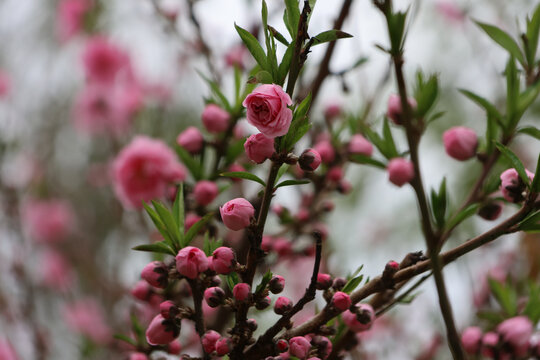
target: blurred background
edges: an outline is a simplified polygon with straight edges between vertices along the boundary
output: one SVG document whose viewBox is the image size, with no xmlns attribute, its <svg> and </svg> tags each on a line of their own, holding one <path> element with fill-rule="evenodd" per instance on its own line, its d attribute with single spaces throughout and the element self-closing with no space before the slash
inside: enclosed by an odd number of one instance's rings
<svg viewBox="0 0 540 360">
<path fill-rule="evenodd" d="M 233 24 L 249 29 L 260 26 L 260 2 L 243 0 L 135 0 L 65 0 L 61 1 L 1 0 L 0 5 L 0 346 L 11 346 L 20 359 L 123 359 L 123 346 L 111 342 L 111 334 L 129 331 L 129 310 L 138 301 L 129 295 L 150 255 L 129 250 L 134 246 L 148 241 L 154 230 L 141 211 L 125 210 L 114 195 L 108 168 L 116 155 L 138 133 L 160 138 L 172 146 L 177 135 L 191 124 L 200 127 L 200 115 L 210 91 L 197 70 L 219 81 L 226 94 L 234 93 L 232 62 L 241 62 L 247 69 L 255 64 L 241 45 Z M 412 1 L 401 0 L 395 6 L 404 9 L 411 6 L 410 28 L 405 47 L 405 73 L 412 80 L 417 69 L 440 75 L 441 92 L 437 109 L 446 113 L 429 128 L 421 146 L 421 161 L 428 187 L 437 187 L 443 177 L 447 176 L 451 206 L 457 206 L 480 171 L 479 164 L 457 162 L 445 155 L 441 139 L 442 132 L 452 126 L 465 125 L 483 133 L 485 129 L 485 113 L 456 90 L 464 87 L 497 103 L 505 103 L 504 67 L 508 56 L 473 23 L 473 19 L 499 26 L 514 35 L 522 29 L 525 15 L 532 13 L 536 0 Z M 352 165 L 345 174 L 353 189 L 347 196 L 334 196 L 336 208 L 328 217 L 328 268 L 334 275 L 351 273 L 363 263 L 365 276 L 377 276 L 389 259 L 400 261 L 407 252 L 424 249 L 412 190 L 391 185 L 383 171 Z M 389 94 L 396 91 L 388 75 L 388 56 L 374 46 L 388 42 L 382 16 L 369 1 L 356 0 L 343 29 L 354 37 L 339 41 L 330 68 L 334 74 L 326 80 L 310 117 L 314 123 L 323 123 L 325 108 L 337 104 L 344 113 L 357 114 L 372 106 L 368 122 L 381 122 Z M 445 274 L 458 328 L 470 325 L 486 288 L 485 277 L 488 272 L 538 280 L 539 250 L 530 248 L 537 240 L 508 235 L 447 267 Z M 373 359 L 401 358 L 416 359 L 432 345 L 435 349 L 433 358 L 448 359 L 448 351 L 436 347 L 444 333 L 433 282 L 427 280 L 412 304 L 399 306 L 378 322 L 381 328 L 365 337 L 365 355 Z M 86 83 L 83 63 L 87 49 L 97 38 L 112 44 L 128 64 L 124 81 L 107 93 Z M 312 17 L 310 35 L 330 29 L 340 8 L 340 1 L 318 0 Z M 495 224 L 474 216 L 456 231 L 448 246 L 458 244 Z M 520 137 L 512 147 L 529 169 L 534 170 L 539 145 Z M 284 33 L 282 1 L 268 0 L 269 23 Z M 311 79 L 324 53 L 325 45 L 312 49 L 302 78 Z M 281 190 L 273 203 L 295 209 L 301 200 L 297 192 Z M 91 122 L 101 110 L 115 118 L 114 125 Z M 538 102 L 525 116 L 525 122 L 538 125 Z M 308 276 L 295 278 L 301 290 L 308 284 Z M 190 341 L 184 333 L 180 341 L 187 348 Z M 362 58 L 361 65 L 339 76 Z M 269 231 L 278 224 L 271 217 Z M 504 208 L 503 218 L 515 209 Z M 245 123 L 245 133 L 253 132 Z"/>
</svg>

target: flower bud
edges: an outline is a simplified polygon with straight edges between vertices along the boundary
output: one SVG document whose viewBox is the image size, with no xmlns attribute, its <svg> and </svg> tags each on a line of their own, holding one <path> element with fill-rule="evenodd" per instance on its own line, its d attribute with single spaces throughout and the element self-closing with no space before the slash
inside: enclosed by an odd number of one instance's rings
<svg viewBox="0 0 540 360">
<path fill-rule="evenodd" d="M 195 200 L 200 206 L 205 206 L 209 204 L 218 196 L 219 192 L 217 185 L 213 181 L 203 180 L 197 183 L 194 188 L 193 192 Z"/>
<path fill-rule="evenodd" d="M 184 225 L 186 233 L 195 223 L 197 223 L 200 219 L 201 221 L 201 217 L 198 215 L 194 213 L 187 213 L 185 219 L 185 223 Z"/>
<path fill-rule="evenodd" d="M 148 356 L 147 358 L 146 354 L 138 352 L 134 352 L 136 353 L 131 353 L 129 356 L 129 360 L 148 360 Z"/>
<path fill-rule="evenodd" d="M 208 104 L 203 111 L 202 116 L 201 116 L 203 124 L 208 132 L 213 133 L 217 133 L 224 132 L 227 128 L 229 124 L 230 116 L 228 112 L 218 106 L 214 104 Z"/>
<path fill-rule="evenodd" d="M 230 229 L 236 231 L 243 229 L 249 225 L 253 216 L 255 212 L 254 208 L 250 202 L 243 198 L 236 198 L 229 201 L 223 205 L 220 209 L 220 213 L 223 221 L 226 226 Z"/>
<path fill-rule="evenodd" d="M 391 94 L 388 100 L 387 111 L 386 116 L 392 120 L 396 125 L 402 125 L 402 113 L 403 113 L 401 104 L 401 100 L 400 96 L 396 94 Z M 417 101 L 413 98 L 408 98 L 409 105 L 414 112 L 417 107 Z"/>
<path fill-rule="evenodd" d="M 202 149 L 204 140 L 202 135 L 199 130 L 195 126 L 191 126 L 182 131 L 178 136 L 176 140 L 177 144 L 185 149 L 192 154 L 198 154 Z"/>
<path fill-rule="evenodd" d="M 265 136 L 261 133 L 252 135 L 248 138 L 244 144 L 244 147 L 247 157 L 254 162 L 258 164 L 262 163 L 273 155 L 275 151 L 274 146 L 274 138 L 269 138 Z"/>
<path fill-rule="evenodd" d="M 489 201 L 481 207 L 478 211 L 478 215 L 484 219 L 490 221 L 496 220 L 501 214 L 502 212 L 502 207 L 501 203 L 492 201 Z"/>
<path fill-rule="evenodd" d="M 488 332 L 482 337 L 481 350 L 481 355 L 489 357 L 493 357 L 494 353 L 494 348 L 498 346 L 497 345 L 499 341 L 499 336 L 497 333 L 493 332 Z"/>
<path fill-rule="evenodd" d="M 475 156 L 478 145 L 478 141 L 476 133 L 471 129 L 466 127 L 458 126 L 459 127 L 454 127 L 444 132 L 443 137 L 443 141 L 446 152 L 448 155 L 457 160 L 464 161 L 469 159 Z"/>
<path fill-rule="evenodd" d="M 273 246 L 273 240 L 271 236 L 265 235 L 264 235 L 261 242 L 261 248 L 263 251 L 268 252 L 272 250 Z"/>
<path fill-rule="evenodd" d="M 524 200 L 523 192 L 526 190 L 526 186 L 516 170 L 512 168 L 505 171 L 500 175 L 501 183 L 500 189 L 504 198 L 509 202 L 518 203 Z M 532 182 L 534 174 L 527 170 L 526 171 L 527 175 Z"/>
<path fill-rule="evenodd" d="M 336 277 L 333 282 L 333 283 L 332 287 L 336 290 L 340 290 L 344 287 L 347 282 L 348 281 L 344 278 L 340 277 Z"/>
<path fill-rule="evenodd" d="M 348 294 L 344 293 L 345 292 L 338 291 L 333 295 L 332 300 L 332 305 L 336 308 L 341 311 L 345 311 L 346 310 L 350 307 L 352 303 L 350 298 Z"/>
<path fill-rule="evenodd" d="M 273 250 L 277 253 L 279 257 L 284 257 L 288 256 L 292 254 L 292 245 L 290 241 L 284 238 L 278 238 L 274 240 L 273 246 Z"/>
<path fill-rule="evenodd" d="M 172 319 L 178 315 L 179 311 L 179 309 L 172 301 L 168 300 L 161 303 L 160 304 L 160 314 L 166 319 Z"/>
<path fill-rule="evenodd" d="M 222 304 L 225 298 L 225 294 L 224 290 L 218 287 L 209 287 L 211 288 L 207 288 L 204 292 L 204 296 L 205 300 L 210 307 L 214 308 Z"/>
<path fill-rule="evenodd" d="M 294 337 L 289 340 L 289 352 L 291 355 L 296 357 L 300 359 L 305 359 L 307 356 L 311 348 L 311 344 L 310 343 L 305 337 L 301 336 L 296 336 L 298 337 Z"/>
<path fill-rule="evenodd" d="M 220 247 L 213 251 L 212 261 L 212 265 L 215 272 L 219 274 L 229 274 L 234 268 L 236 264 L 235 254 L 232 248 L 226 247 Z"/>
<path fill-rule="evenodd" d="M 344 176 L 342 167 L 338 166 L 334 166 L 328 171 L 327 175 L 327 179 L 332 182 L 336 183 L 340 181 L 343 177 Z"/>
<path fill-rule="evenodd" d="M 271 298 L 269 296 L 265 296 L 267 297 L 261 299 L 256 302 L 255 306 L 257 310 L 263 310 L 270 306 L 271 302 Z"/>
<path fill-rule="evenodd" d="M 373 145 L 363 136 L 359 134 L 354 134 L 351 138 L 347 147 L 347 151 L 351 154 L 364 155 L 370 157 L 373 152 Z"/>
<path fill-rule="evenodd" d="M 319 166 L 322 160 L 320 154 L 314 149 L 309 148 L 305 150 L 300 156 L 298 160 L 298 164 L 302 170 L 307 171 L 315 171 Z"/>
<path fill-rule="evenodd" d="M 152 289 L 148 283 L 148 282 L 142 280 L 137 282 L 131 290 L 131 295 L 136 298 L 142 301 L 148 301 L 152 293 Z"/>
<path fill-rule="evenodd" d="M 400 187 L 412 180 L 415 176 L 413 163 L 403 158 L 394 158 L 389 161 L 387 168 L 389 176 L 389 181 L 396 185 Z"/>
<path fill-rule="evenodd" d="M 322 140 L 315 144 L 314 148 L 313 146 L 313 150 L 314 150 L 319 154 L 322 161 L 323 162 L 327 164 L 332 162 L 335 158 L 335 151 L 333 147 L 333 146 L 329 140 Z"/>
<path fill-rule="evenodd" d="M 325 290 L 331 287 L 333 283 L 332 277 L 328 274 L 322 273 L 318 273 L 317 278 L 316 289 L 319 290 Z"/>
<path fill-rule="evenodd" d="M 394 272 L 398 270 L 399 270 L 399 263 L 398 263 L 395 261 L 391 260 L 386 264 L 386 268 L 389 269 L 393 270 Z"/>
<path fill-rule="evenodd" d="M 331 120 L 337 117 L 341 114 L 341 105 L 337 103 L 331 103 L 326 106 L 324 110 L 324 115 L 326 119 Z"/>
<path fill-rule="evenodd" d="M 141 278 L 145 280 L 152 286 L 159 288 L 165 288 L 168 283 L 168 271 L 167 267 L 163 262 L 157 261 L 153 261 L 144 267 L 141 273 Z"/>
<path fill-rule="evenodd" d="M 339 182 L 337 187 L 337 191 L 342 194 L 349 194 L 352 190 L 352 186 L 348 181 L 344 180 L 343 180 Z"/>
<path fill-rule="evenodd" d="M 216 342 L 220 339 L 221 335 L 217 332 L 213 330 L 208 330 L 203 336 L 201 342 L 205 353 L 210 354 L 214 351 L 215 351 L 216 346 Z"/>
<path fill-rule="evenodd" d="M 274 312 L 279 315 L 282 315 L 289 311 L 293 306 L 292 301 L 288 298 L 284 296 L 280 296 L 276 301 L 274 307 Z"/>
<path fill-rule="evenodd" d="M 219 356 L 223 356 L 229 353 L 230 351 L 230 340 L 227 338 L 222 338 L 217 341 L 215 346 L 217 355 Z"/>
<path fill-rule="evenodd" d="M 497 331 L 501 336 L 504 342 L 510 344 L 512 348 L 517 349 L 522 346 L 527 344 L 533 332 L 533 325 L 531 321 L 525 316 L 517 316 L 506 320 L 501 323 L 497 326 Z"/>
<path fill-rule="evenodd" d="M 240 302 L 246 301 L 249 297 L 250 293 L 250 286 L 246 283 L 239 283 L 234 286 L 233 291 L 233 295 L 236 300 Z"/>
<path fill-rule="evenodd" d="M 171 342 L 179 336 L 180 331 L 180 327 L 174 321 L 169 319 L 165 319 L 160 313 L 152 320 L 146 331 L 146 336 L 147 342 L 151 345 L 165 345 Z"/>
<path fill-rule="evenodd" d="M 252 332 L 256 330 L 258 326 L 256 320 L 254 319 L 248 319 L 246 322 L 247 327 L 252 331 Z"/>
<path fill-rule="evenodd" d="M 276 347 L 279 353 L 282 353 L 288 350 L 289 346 L 287 340 L 283 339 L 279 339 L 276 343 Z"/>
<path fill-rule="evenodd" d="M 317 354 L 321 356 L 324 360 L 325 359 L 329 356 L 332 351 L 332 343 L 327 337 L 323 336 L 316 336 L 312 339 L 311 344 L 317 348 Z"/>
<path fill-rule="evenodd" d="M 360 304 L 356 309 L 354 313 L 349 310 L 345 311 L 342 315 L 342 319 L 349 329 L 354 332 L 361 332 L 369 329 L 370 328 L 375 317 L 375 314 L 373 309 L 370 305 L 366 304 Z"/>
<path fill-rule="evenodd" d="M 463 348 L 467 353 L 472 355 L 477 354 L 479 350 L 482 337 L 482 330 L 478 327 L 467 327 L 463 332 L 461 337 L 461 341 Z"/>
<path fill-rule="evenodd" d="M 181 249 L 176 257 L 176 265 L 177 269 L 180 274 L 185 276 L 190 279 L 194 279 L 197 278 L 198 274 L 207 270 L 208 268 L 208 261 L 206 256 L 203 251 L 195 247 L 191 246 L 188 246 L 182 249 Z"/>
<path fill-rule="evenodd" d="M 278 275 L 274 275 L 271 279 L 269 283 L 269 290 L 274 294 L 278 294 L 282 292 L 284 288 L 285 284 L 285 280 L 282 276 Z"/>
<path fill-rule="evenodd" d="M 169 344 L 168 343 L 167 352 L 170 354 L 174 355 L 178 355 L 181 353 L 182 349 L 182 347 L 179 341 L 174 341 Z"/>
</svg>

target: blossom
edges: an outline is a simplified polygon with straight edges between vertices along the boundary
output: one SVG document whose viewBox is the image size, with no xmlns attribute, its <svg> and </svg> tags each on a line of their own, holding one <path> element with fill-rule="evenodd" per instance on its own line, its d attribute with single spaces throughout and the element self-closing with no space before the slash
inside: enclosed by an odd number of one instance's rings
<svg viewBox="0 0 540 360">
<path fill-rule="evenodd" d="M 267 137 L 275 137 L 284 135 L 288 132 L 292 119 L 292 110 L 287 107 L 293 103 L 290 97 L 279 85 L 271 84 L 264 84 L 259 86 L 250 94 L 246 98 L 243 102 L 243 106 L 247 108 L 247 121 L 254 126 Z"/>
<path fill-rule="evenodd" d="M 185 276 L 190 279 L 195 279 L 198 275 L 198 274 L 207 270 L 209 266 L 207 258 L 203 251 L 195 247 L 191 246 L 187 246 L 179 251 L 176 257 L 176 265 L 177 269 L 180 274 Z"/>
</svg>

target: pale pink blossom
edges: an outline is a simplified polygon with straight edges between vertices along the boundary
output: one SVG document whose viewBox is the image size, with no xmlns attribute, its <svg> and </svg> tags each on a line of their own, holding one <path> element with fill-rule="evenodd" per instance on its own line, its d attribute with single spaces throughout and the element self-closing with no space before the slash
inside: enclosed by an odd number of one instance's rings
<svg viewBox="0 0 540 360">
<path fill-rule="evenodd" d="M 89 338 L 94 342 L 98 344 L 104 344 L 110 341 L 112 335 L 111 330 L 105 321 L 105 317 L 101 308 L 95 300 L 90 298 L 86 298 L 65 306 L 63 313 L 64 320 L 69 328 L 76 332 Z"/>
<path fill-rule="evenodd" d="M 250 94 L 246 97 L 242 104 L 247 110 L 247 119 L 250 124 L 254 126 L 267 137 L 275 137 L 285 135 L 288 131 L 292 118 L 292 110 L 287 107 L 293 103 L 290 97 L 279 85 L 271 84 L 264 84 L 259 86 Z"/>
<path fill-rule="evenodd" d="M 84 22 L 84 18 L 88 11 L 91 9 L 92 5 L 91 1 L 87 0 L 63 0 L 58 4 L 57 11 L 57 32 L 61 41 L 66 41 L 79 33 L 83 30 Z"/>
<path fill-rule="evenodd" d="M 106 38 L 101 36 L 94 36 L 87 41 L 86 46 L 83 52 L 82 59 L 86 76 L 89 82 L 94 82 L 107 85 L 111 85 L 122 72 L 122 70 L 130 71 L 130 64 L 128 55 L 121 49 Z"/>
<path fill-rule="evenodd" d="M 22 220 L 24 225 L 28 232 L 29 236 L 37 242 L 42 243 L 56 243 L 65 239 L 74 229 L 75 219 L 73 210 L 69 203 L 63 200 L 57 199 L 52 199 L 48 200 L 30 200 L 23 205 L 22 214 Z"/>
</svg>

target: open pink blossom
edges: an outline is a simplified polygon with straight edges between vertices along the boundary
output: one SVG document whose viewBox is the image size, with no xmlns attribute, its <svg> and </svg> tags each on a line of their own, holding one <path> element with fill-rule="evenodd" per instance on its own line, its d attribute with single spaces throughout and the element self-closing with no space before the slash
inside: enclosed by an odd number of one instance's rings
<svg viewBox="0 0 540 360">
<path fill-rule="evenodd" d="M 57 11 L 57 32 L 60 40 L 65 41 L 69 40 L 72 37 L 80 33 L 84 25 L 84 18 L 86 14 L 90 9 L 92 5 L 89 0 L 63 0 L 58 4 Z"/>
<path fill-rule="evenodd" d="M 186 173 L 184 166 L 178 162 L 174 153 L 166 144 L 159 140 L 155 140 L 144 136 L 137 136 L 134 140 L 119 153 L 113 164 L 113 180 L 115 192 L 118 198 L 126 208 L 142 208 L 142 202 L 163 197 L 167 194 L 168 185 L 184 180 Z"/>
<path fill-rule="evenodd" d="M 284 135 L 288 132 L 292 119 L 292 110 L 287 107 L 293 103 L 290 97 L 279 85 L 271 84 L 264 84 L 259 86 L 250 94 L 246 98 L 243 102 L 243 106 L 247 108 L 247 119 L 250 124 L 254 126 L 267 137 L 275 137 Z"/>
<path fill-rule="evenodd" d="M 49 200 L 31 200 L 24 204 L 22 211 L 22 220 L 24 225 L 28 232 L 29 236 L 37 242 L 44 243 L 56 243 L 65 239 L 73 231 L 75 221 L 73 209 L 71 208 L 70 204 L 63 200 L 55 199 Z"/>
<path fill-rule="evenodd" d="M 176 265 L 177 269 L 180 274 L 185 276 L 190 279 L 195 279 L 198 275 L 198 274 L 207 270 L 209 266 L 208 260 L 206 256 L 203 251 L 197 248 L 192 246 L 188 246 L 180 250 L 176 258 Z"/>
<path fill-rule="evenodd" d="M 100 344 L 104 344 L 110 341 L 112 335 L 111 330 L 105 321 L 105 317 L 101 308 L 95 300 L 90 298 L 87 298 L 68 305 L 64 309 L 63 314 L 64 320 L 69 328 L 76 332 L 89 338 L 94 342 Z"/>
</svg>

